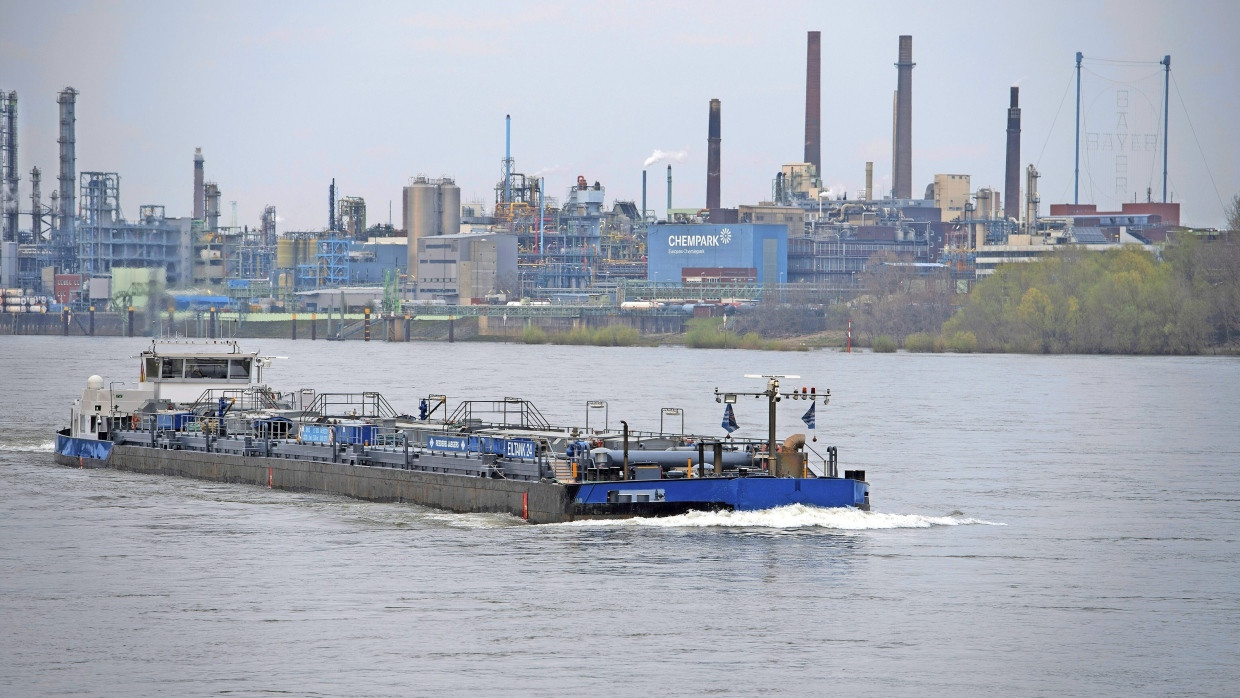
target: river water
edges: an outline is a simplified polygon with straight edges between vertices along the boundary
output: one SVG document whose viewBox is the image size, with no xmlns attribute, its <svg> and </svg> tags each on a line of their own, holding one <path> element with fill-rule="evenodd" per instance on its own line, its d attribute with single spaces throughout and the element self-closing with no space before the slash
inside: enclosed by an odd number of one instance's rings
<svg viewBox="0 0 1240 698">
<path fill-rule="evenodd" d="M 88 375 L 133 381 L 142 340 L 5 336 L 0 349 L 0 694 L 7 695 L 786 695 L 1235 695 L 1240 678 L 1240 359 L 1201 358 L 801 353 L 476 344 L 254 341 L 246 344 L 281 357 L 264 377 L 278 389 L 382 390 L 397 409 L 410 412 L 430 392 L 462 398 L 528 397 L 552 423 L 584 424 L 589 399 L 608 401 L 588 419 L 657 431 L 661 407 L 683 407 L 687 430 L 722 434 L 712 390 L 761 390 L 746 374 L 799 374 L 791 383 L 832 389 L 831 403 L 818 408 L 817 446 L 838 445 L 843 467 L 867 470 L 874 512 L 792 509 L 761 513 L 689 515 L 670 519 L 532 526 L 507 516 L 449 514 L 419 507 L 51 464 L 51 442 Z M 765 403 L 745 398 L 735 408 L 744 436 L 765 434 Z M 783 402 L 780 435 L 799 430 L 805 403 Z M 663 428 L 678 432 L 679 417 L 668 417 Z"/>
</svg>

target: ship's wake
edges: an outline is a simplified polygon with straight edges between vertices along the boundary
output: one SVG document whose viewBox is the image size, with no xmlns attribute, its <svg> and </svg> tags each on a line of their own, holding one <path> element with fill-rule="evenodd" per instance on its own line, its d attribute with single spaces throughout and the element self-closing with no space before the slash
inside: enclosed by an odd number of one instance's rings
<svg viewBox="0 0 1240 698">
<path fill-rule="evenodd" d="M 55 448 L 56 440 L 49 440 L 42 435 L 26 437 L 15 435 L 0 441 L 0 451 L 19 453 L 52 453 Z"/>
<path fill-rule="evenodd" d="M 862 511 L 854 508 L 822 508 L 796 504 L 777 508 L 757 511 L 692 512 L 681 515 L 667 517 L 577 521 L 558 525 L 578 527 L 604 527 L 633 526 L 667 528 L 752 528 L 797 529 L 813 528 L 843 530 L 877 530 L 969 525 L 1007 525 L 965 516 L 957 511 L 945 516 L 933 516 Z"/>
</svg>

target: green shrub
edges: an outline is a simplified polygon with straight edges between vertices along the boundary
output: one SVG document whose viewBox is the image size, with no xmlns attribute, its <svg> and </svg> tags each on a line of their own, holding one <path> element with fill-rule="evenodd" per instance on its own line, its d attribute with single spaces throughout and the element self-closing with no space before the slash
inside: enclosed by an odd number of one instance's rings
<svg viewBox="0 0 1240 698">
<path fill-rule="evenodd" d="M 520 341 L 527 344 L 544 344 L 548 342 L 548 334 L 540 328 L 534 325 L 528 325 L 521 330 Z"/>
<path fill-rule="evenodd" d="M 918 332 L 906 336 L 903 343 L 904 349 L 910 352 L 924 353 L 942 351 L 943 349 L 943 343 L 942 339 L 924 332 Z"/>
<path fill-rule="evenodd" d="M 897 343 L 890 335 L 878 335 L 872 340 L 871 347 L 874 352 L 881 353 L 890 353 L 897 351 Z"/>
<path fill-rule="evenodd" d="M 978 342 L 977 338 L 973 332 L 964 331 L 954 333 L 946 339 L 946 346 L 948 351 L 958 353 L 972 353 L 977 351 L 978 346 Z"/>
</svg>

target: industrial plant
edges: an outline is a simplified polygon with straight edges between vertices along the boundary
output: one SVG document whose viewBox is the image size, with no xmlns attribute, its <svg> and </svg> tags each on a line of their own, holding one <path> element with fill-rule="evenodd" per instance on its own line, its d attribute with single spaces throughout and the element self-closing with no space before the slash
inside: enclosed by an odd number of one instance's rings
<svg viewBox="0 0 1240 698">
<path fill-rule="evenodd" d="M 1003 188 L 977 182 L 967 173 L 940 173 L 916 192 L 913 180 L 913 36 L 897 37 L 889 189 L 876 192 L 874 162 L 865 163 L 864 189 L 854 192 L 829 191 L 823 184 L 822 140 L 821 33 L 810 30 L 806 41 L 804 153 L 772 173 L 770 191 L 754 192 L 749 202 L 722 202 L 724 106 L 718 98 L 707 102 L 706 201 L 673 204 L 673 165 L 666 165 L 666 215 L 660 219 L 647 204 L 647 170 L 641 170 L 641 201 L 607 200 L 605 183 L 581 173 L 560 197 L 551 195 L 543 178 L 520 173 L 513 155 L 512 116 L 504 116 L 505 137 L 499 175 L 488 201 L 464 201 L 454 177 L 416 174 L 391 186 L 400 189 L 400 225 L 368 223 L 365 199 L 341 194 L 334 180 L 327 182 L 324 226 L 315 230 L 279 230 L 275 206 L 267 206 L 255 226 L 221 221 L 221 201 L 228 184 L 210 179 L 209 154 L 198 148 L 186 153 L 186 191 L 193 205 L 140 204 L 131 219 L 122 212 L 122 178 L 118 172 L 76 170 L 76 100 L 91 98 L 68 86 L 59 92 L 59 163 L 55 187 L 45 201 L 40 167 L 28 170 L 28 196 L 20 192 L 18 94 L 0 92 L 0 223 L 0 284 L 6 313 L 140 312 L 153 332 L 160 318 L 181 314 L 228 313 L 238 318 L 313 313 L 346 316 L 364 311 L 392 318 L 432 314 L 460 316 L 533 312 L 552 307 L 595 308 L 614 313 L 690 312 L 710 315 L 723 306 L 797 292 L 798 296 L 829 303 L 861 292 L 861 275 L 880 258 L 950 274 L 961 290 L 1002 263 L 1030 260 L 1068 243 L 1100 249 L 1121 244 L 1157 245 L 1179 224 L 1179 204 L 1167 201 L 1165 139 L 1163 200 L 1126 203 L 1116 212 L 1078 202 L 1051 203 L 1043 216 L 1036 167 L 1021 161 L 1020 87 L 1010 86 L 1008 104 L 980 105 L 1007 123 Z M 1079 87 L 1081 55 L 1077 54 L 1077 124 L 1081 124 Z"/>
</svg>

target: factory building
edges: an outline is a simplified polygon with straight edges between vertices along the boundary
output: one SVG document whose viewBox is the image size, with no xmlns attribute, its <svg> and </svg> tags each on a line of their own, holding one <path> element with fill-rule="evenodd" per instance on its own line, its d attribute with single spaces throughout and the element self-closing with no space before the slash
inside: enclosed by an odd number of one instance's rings
<svg viewBox="0 0 1240 698">
<path fill-rule="evenodd" d="M 419 238 L 416 256 L 418 285 L 416 296 L 417 300 L 442 300 L 450 304 L 470 304 L 476 299 L 480 300 L 493 295 L 512 292 L 517 282 L 517 236 L 509 234 L 488 233 L 445 235 Z"/>
<path fill-rule="evenodd" d="M 732 224 L 657 224 L 649 227 L 647 281 L 659 283 L 755 282 L 759 284 L 771 284 L 787 282 L 788 232 L 785 224 L 736 223 Z"/>
<path fill-rule="evenodd" d="M 964 174 L 935 174 L 932 199 L 935 207 L 939 209 L 940 215 L 940 222 L 955 222 L 964 218 L 966 205 L 971 201 L 970 175 Z"/>
</svg>

